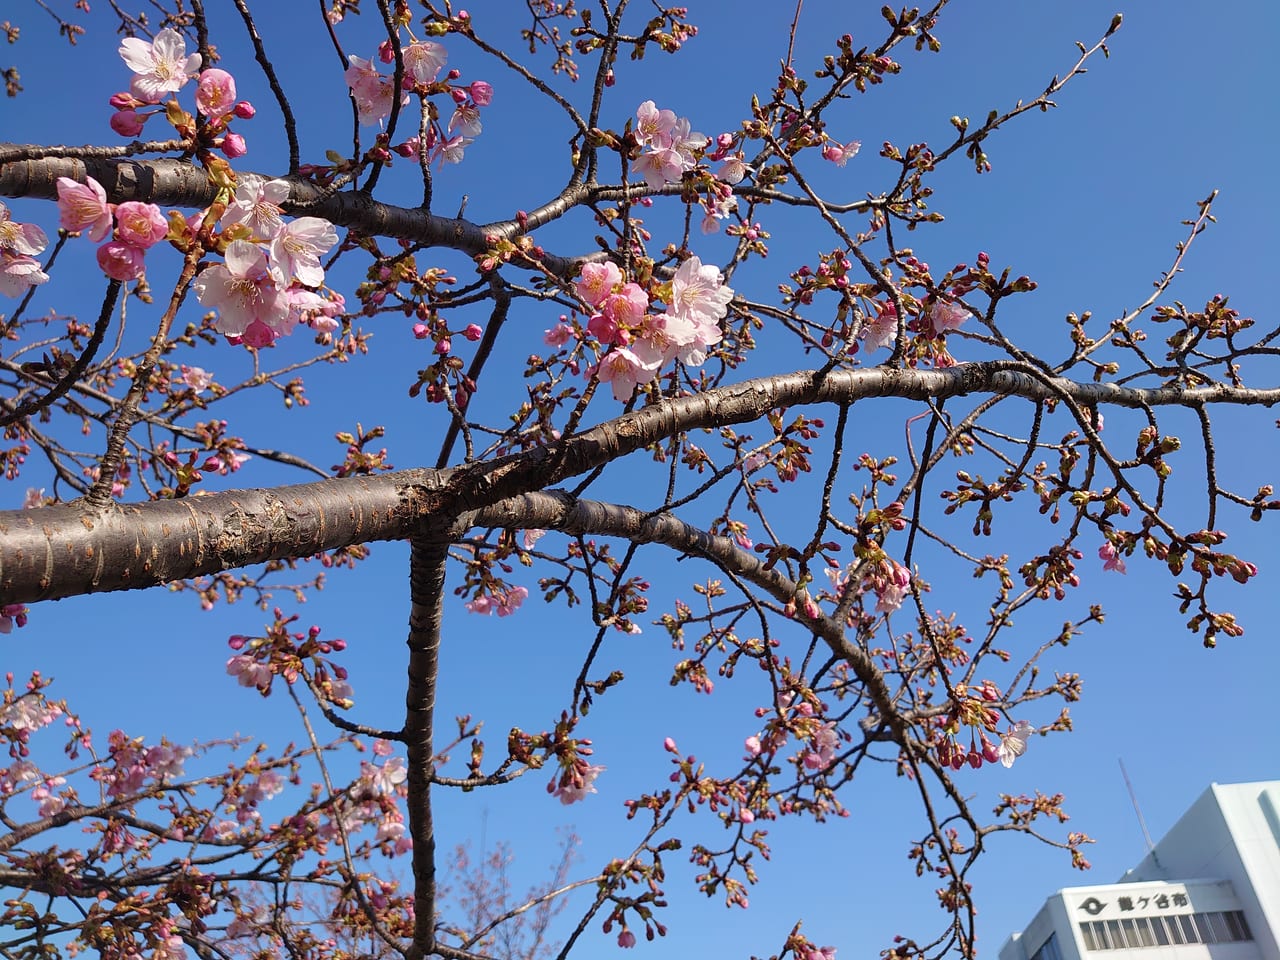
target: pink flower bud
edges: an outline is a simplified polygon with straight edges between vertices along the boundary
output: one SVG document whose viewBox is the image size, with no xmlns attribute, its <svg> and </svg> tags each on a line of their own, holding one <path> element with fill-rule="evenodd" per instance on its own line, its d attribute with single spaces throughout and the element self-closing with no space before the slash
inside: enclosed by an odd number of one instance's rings
<svg viewBox="0 0 1280 960">
<path fill-rule="evenodd" d="M 479 325 L 472 323 L 464 330 L 464 337 L 468 340 L 474 342 L 479 340 L 483 334 L 483 330 Z"/>
<path fill-rule="evenodd" d="M 413 334 L 416 339 L 425 339 L 430 333 L 429 327 L 423 323 L 416 323 L 412 329 Z"/>
<path fill-rule="evenodd" d="M 450 91 L 451 97 L 455 103 L 460 104 L 464 103 L 468 98 L 468 90 L 460 88 L 455 88 Z"/>
<path fill-rule="evenodd" d="M 140 249 L 122 241 L 110 241 L 100 246 L 97 252 L 97 260 L 100 267 L 107 276 L 115 280 L 126 281 L 139 279 L 145 273 L 144 252 Z"/>
<path fill-rule="evenodd" d="M 244 100 L 237 102 L 233 110 L 234 115 L 241 119 L 252 119 L 256 114 L 256 110 L 250 102 Z"/>
<path fill-rule="evenodd" d="M 244 155 L 247 151 L 247 146 L 245 140 L 241 135 L 234 133 L 227 133 L 224 137 L 221 144 L 221 149 L 226 156 L 231 159 L 235 159 Z"/>
<path fill-rule="evenodd" d="M 395 58 L 394 48 L 389 40 L 384 40 L 380 45 L 378 49 L 378 58 L 382 63 L 387 64 L 394 62 Z"/>
<path fill-rule="evenodd" d="M 111 118 L 109 122 L 112 130 L 123 137 L 135 137 L 141 134 L 145 118 L 129 107 L 117 111 Z"/>
<path fill-rule="evenodd" d="M 664 739 L 664 749 L 668 752 L 678 755 L 678 751 L 677 746 L 673 738 L 668 737 Z"/>
<path fill-rule="evenodd" d="M 274 342 L 278 335 L 276 331 L 261 321 L 253 320 L 241 336 L 241 342 L 248 346 L 255 348 L 261 348 L 269 346 Z"/>
<path fill-rule="evenodd" d="M 753 822 L 755 818 L 754 814 L 750 809 L 744 808 L 740 811 L 739 819 L 742 823 L 749 824 Z"/>
<path fill-rule="evenodd" d="M 446 355 L 450 353 L 451 349 L 451 341 L 447 338 L 441 338 L 436 343 L 434 349 L 437 354 Z"/>
<path fill-rule="evenodd" d="M 111 96 L 108 101 L 111 106 L 118 110 L 135 108 L 142 104 L 128 92 L 119 92 Z"/>
<path fill-rule="evenodd" d="M 469 88 L 469 92 L 472 100 L 477 107 L 486 107 L 491 104 L 493 95 L 493 88 L 487 81 L 473 81 Z"/>
</svg>

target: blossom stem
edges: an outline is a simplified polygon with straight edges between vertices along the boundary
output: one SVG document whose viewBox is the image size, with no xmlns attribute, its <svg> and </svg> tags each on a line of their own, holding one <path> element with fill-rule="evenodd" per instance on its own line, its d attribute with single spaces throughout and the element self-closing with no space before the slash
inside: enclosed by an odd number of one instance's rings
<svg viewBox="0 0 1280 960">
<path fill-rule="evenodd" d="M 193 242 L 184 257 L 183 266 L 167 307 L 160 320 L 157 331 L 142 359 L 135 368 L 133 380 L 110 430 L 106 447 L 99 466 L 99 475 L 83 500 L 86 505 L 99 511 L 110 502 L 115 475 L 123 459 L 126 440 L 131 429 L 140 417 L 140 404 L 148 389 L 155 366 L 167 344 L 172 325 L 190 287 L 203 252 L 200 242 Z"/>
</svg>

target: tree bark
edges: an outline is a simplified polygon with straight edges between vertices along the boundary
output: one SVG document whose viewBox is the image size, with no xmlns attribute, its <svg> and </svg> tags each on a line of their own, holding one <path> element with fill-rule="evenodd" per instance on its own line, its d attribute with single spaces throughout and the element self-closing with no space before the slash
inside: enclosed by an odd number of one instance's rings
<svg viewBox="0 0 1280 960">
<path fill-rule="evenodd" d="M 1272 405 L 1280 403 L 1280 390 L 1226 387 L 1142 389 L 1053 378 L 1021 363 L 995 361 L 964 364 L 944 370 L 900 370 L 884 367 L 829 372 L 805 371 L 756 379 L 694 395 L 660 402 L 540 448 L 492 460 L 444 470 L 415 469 L 368 477 L 352 477 L 270 489 L 225 492 L 180 500 L 111 505 L 97 514 L 76 503 L 0 513 L 0 602 L 18 603 L 115 590 L 141 588 L 275 559 L 301 557 L 358 543 L 407 538 L 425 525 L 446 524 L 462 514 L 526 492 L 543 490 L 680 432 L 753 421 L 775 408 L 805 404 L 848 403 L 868 397 L 942 398 L 971 393 L 1013 395 L 1042 400 L 1070 400 L 1081 406 L 1143 406 Z"/>
</svg>

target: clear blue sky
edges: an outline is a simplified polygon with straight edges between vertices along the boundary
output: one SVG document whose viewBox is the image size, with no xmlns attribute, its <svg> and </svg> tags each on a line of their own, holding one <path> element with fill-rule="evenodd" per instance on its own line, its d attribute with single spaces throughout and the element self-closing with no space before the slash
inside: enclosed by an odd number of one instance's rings
<svg viewBox="0 0 1280 960">
<path fill-rule="evenodd" d="M 1069 310 L 1111 317 L 1145 298 L 1202 197 L 1220 188 L 1216 225 L 1198 241 L 1172 296 L 1194 306 L 1220 291 L 1263 324 L 1274 301 L 1277 123 L 1269 64 L 1280 15 L 1267 0 L 1223 5 L 1138 0 L 1111 45 L 1112 55 L 1058 96 L 1059 110 L 1022 119 L 989 143 L 994 171 L 979 178 L 960 162 L 938 174 L 936 204 L 948 221 L 913 238 L 921 257 L 939 265 L 970 259 L 979 248 L 1039 281 L 1039 291 L 1010 303 L 1013 335 L 1063 351 L 1062 318 Z M 1155 837 L 1210 783 L 1280 777 L 1274 734 L 1274 600 L 1280 574 L 1269 530 L 1232 518 L 1233 543 L 1263 571 L 1251 588 L 1224 592 L 1249 632 L 1208 652 L 1180 624 L 1167 575 L 1137 560 L 1122 578 L 1087 564 L 1080 596 L 1025 618 L 1030 643 L 1099 600 L 1109 617 L 1046 665 L 1085 676 L 1073 735 L 1037 741 L 1012 770 L 987 768 L 958 778 L 978 809 L 995 805 L 997 792 L 1066 792 L 1073 827 L 1094 835 L 1092 874 L 1073 873 L 1065 856 L 1019 839 L 995 844 L 978 876 L 980 950 L 989 957 L 1060 886 L 1112 880 L 1143 856 L 1143 843 L 1116 762 L 1123 757 Z M 258 631 L 264 616 L 246 604 L 203 614 L 189 597 L 154 592 L 64 601 L 32 610 L 32 623 L 0 644 L 5 670 L 44 669 L 94 728 L 183 739 L 241 733 L 277 743 L 299 735 L 282 702 L 261 700 L 223 675 L 227 634 Z M 900 930 L 929 931 L 939 919 L 929 882 L 916 880 L 905 855 L 920 826 L 910 791 L 889 776 L 865 775 L 844 799 L 854 816 L 827 826 L 773 825 L 774 855 L 744 914 L 701 899 L 677 857 L 671 858 L 667 943 L 643 949 L 740 957 L 775 954 L 797 918 L 815 941 L 839 945 L 842 957 L 867 956 Z M 510 838 L 532 881 L 554 845 L 553 826 L 571 823 L 584 838 L 584 868 L 616 854 L 630 832 L 620 803 L 665 779 L 664 735 L 709 756 L 736 756 L 756 695 L 724 683 L 710 699 L 665 683 L 676 655 L 655 626 L 638 637 L 611 640 L 610 657 L 630 678 L 592 713 L 589 731 L 608 770 L 589 801 L 566 809 L 545 795 L 540 774 L 509 790 L 442 801 L 441 842 Z M 944 49 L 936 57 L 903 52 L 904 74 L 846 107 L 833 133 L 863 140 L 865 150 L 843 170 L 820 170 L 818 184 L 839 200 L 882 190 L 892 172 L 876 155 L 879 142 L 945 141 L 953 113 L 977 118 L 1035 94 L 1106 28 L 1116 7 L 1105 2 L 956 1 L 937 30 Z M 483 716 L 495 750 L 512 724 L 536 729 L 552 721 L 592 632 L 587 621 L 535 602 L 509 621 L 470 617 L 449 601 L 441 713 Z M 653 98 L 710 135 L 736 126 L 755 91 L 766 92 L 785 48 L 789 3 L 690 3 L 700 33 L 679 57 L 622 63 L 606 122 L 619 128 L 641 100 Z M 264 445 L 292 443 L 324 466 L 341 458 L 334 430 L 385 422 L 394 464 L 407 468 L 434 454 L 438 421 L 403 395 L 414 370 L 426 362 L 405 323 L 379 325 L 371 358 L 309 378 L 310 409 L 254 412 Z M 564 180 L 562 145 L 570 133 L 497 68 L 482 65 L 454 39 L 449 63 L 496 86 L 483 134 L 462 163 L 437 177 L 437 211 L 451 214 L 465 192 L 470 217 L 495 220 L 549 198 Z M 4 54 L 21 68 L 27 93 L 0 105 L 2 138 L 22 142 L 112 142 L 105 98 L 126 84 L 114 37 L 96 13 L 72 57 L 32 7 L 22 13 L 23 40 Z M 360 720 L 396 725 L 407 605 L 406 549 L 382 543 L 359 572 L 335 574 L 302 616 L 347 639 Z M 261 30 L 299 117 L 304 161 L 349 145 L 349 116 L 338 66 L 309 4 L 262 4 Z M 252 152 L 241 163 L 263 171 L 284 168 L 272 101 L 249 60 L 230 4 L 210 4 L 214 39 L 260 116 L 244 128 Z M 1223 419 L 1217 436 L 1225 470 L 1247 492 L 1276 475 L 1274 414 Z M 840 32 L 871 43 L 882 33 L 877 3 L 807 2 L 797 42 L 797 64 L 814 65 Z M 767 270 L 736 281 L 761 297 L 815 251 L 811 234 L 775 228 Z M 655 616 L 696 578 L 654 549 Z M 79 295 L 56 276 L 35 307 L 91 315 L 97 282 Z M 528 354 L 555 317 L 531 312 L 517 318 L 510 357 Z M 378 27 L 372 9 L 341 27 L 349 52 L 370 56 Z M 203 351 L 204 365 L 231 378 L 248 368 L 244 353 L 222 345 Z M 936 584 L 935 603 L 957 607 L 974 626 L 983 616 L 959 584 Z M 584 247 L 579 220 L 539 237 L 567 254 Z M 1021 527 L 1004 527 L 991 546 L 1017 555 L 1035 543 Z M 37 463 L 0 500 L 15 508 L 27 487 L 48 484 Z M 56 228 L 52 206 L 14 202 L 15 216 Z M 417 203 L 411 178 L 392 179 L 385 200 Z M 238 478 L 263 485 L 289 478 L 256 462 Z M 282 357 L 304 357 L 314 346 L 300 335 L 277 348 Z M 480 0 L 471 7 L 478 27 L 506 4 Z M 709 261 L 728 251 L 724 238 L 708 238 L 699 252 Z M 867 445 L 901 437 L 866 425 Z M 512 24 L 494 27 L 522 57 Z M 556 85 L 581 102 L 589 91 Z M 624 500 L 645 493 L 620 482 Z"/>
</svg>

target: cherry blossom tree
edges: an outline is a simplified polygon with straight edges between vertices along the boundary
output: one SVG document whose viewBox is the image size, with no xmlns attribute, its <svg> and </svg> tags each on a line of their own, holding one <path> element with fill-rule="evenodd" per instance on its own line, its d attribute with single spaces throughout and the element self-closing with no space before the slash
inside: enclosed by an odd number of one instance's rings
<svg viewBox="0 0 1280 960">
<path fill-rule="evenodd" d="M 956 116 L 946 143 L 860 143 L 856 107 L 945 43 L 949 3 L 884 13 L 877 36 L 836 36 L 815 63 L 796 55 L 799 3 L 770 89 L 745 90 L 737 126 L 699 130 L 698 96 L 679 104 L 614 95 L 635 60 L 689 55 L 698 9 L 527 1 L 516 20 L 431 0 L 332 0 L 298 12 L 297 36 L 324 48 L 311 77 L 281 76 L 264 35 L 270 5 L 234 0 L 236 21 L 181 0 L 135 15 L 78 4 L 58 28 L 81 49 L 122 33 L 91 145 L 0 144 L 0 291 L 4 305 L 0 459 L 24 509 L 0 512 L 0 633 L 37 635 L 47 600 L 168 585 L 207 609 L 246 599 L 269 613 L 229 638 L 224 695 L 287 698 L 299 724 L 272 746 L 228 738 L 192 744 L 97 732 L 44 674 L 9 678 L 0 712 L 1 942 L 12 956 L 564 957 L 602 932 L 622 948 L 666 934 L 667 864 L 692 861 L 699 891 L 744 908 L 777 821 L 843 818 L 862 774 L 883 764 L 918 802 L 918 829 L 902 842 L 942 914 L 883 945 L 893 958 L 974 952 L 974 865 L 995 834 L 1027 834 L 1085 866 L 1086 834 L 1065 828 L 1062 796 L 1005 794 L 990 778 L 1069 724 L 1080 677 L 1041 671 L 1042 660 L 1105 618 L 1096 604 L 1036 638 L 1014 635 L 1013 622 L 1143 560 L 1164 567 L 1188 628 L 1206 644 L 1242 633 L 1222 588 L 1258 573 L 1227 545 L 1228 528 L 1280 507 L 1270 486 L 1240 490 L 1214 448 L 1214 423 L 1280 400 L 1268 362 L 1274 337 L 1219 298 L 1186 306 L 1168 292 L 1192 244 L 1212 219 L 1213 195 L 1198 203 L 1151 295 L 1116 318 L 1070 314 L 1059 338 L 1026 334 L 1009 320 L 1037 283 L 974 246 L 969 261 L 940 269 L 926 261 L 938 171 L 962 164 L 987 174 L 989 141 L 1054 106 L 1122 26 L 1118 15 L 1040 90 L 978 120 Z M 566 853 L 548 883 L 518 897 L 505 875 L 506 853 L 445 856 L 434 823 L 440 793 L 502 791 L 527 776 L 546 785 L 546 805 L 583 805 L 627 758 L 594 753 L 591 712 L 629 682 L 610 660 L 615 641 L 645 632 L 676 648 L 670 683 L 708 697 L 743 688 L 739 733 L 717 757 L 682 751 L 681 731 L 649 717 L 670 762 L 620 812 L 635 830 L 610 860 L 575 867 Z M 592 642 L 585 656 L 564 664 L 564 696 L 529 702 L 530 725 L 494 745 L 473 717 L 438 718 L 439 653 L 487 614 L 518 622 L 539 594 Z M 370 719 L 347 642 L 306 621 L 305 598 L 391 540 L 410 543 L 405 712 L 392 728 Z M 420 368 L 401 383 L 420 433 L 394 447 L 353 388 L 344 396 L 362 425 L 337 432 L 343 460 L 328 469 L 266 405 L 305 417 L 307 381 L 367 378 L 392 341 Z M 525 183 L 514 147 L 510 173 L 528 204 L 492 221 L 436 208 L 440 180 L 468 181 L 468 150 L 504 130 L 503 96 L 536 108 L 558 167 L 558 183 Z M 345 97 L 326 141 L 299 135 L 302 104 L 335 88 Z M 828 960 L 836 949 L 810 940 L 793 917 L 761 955 Z M 835 200 L 822 184 L 866 164 L 861 198 Z M 801 260 L 768 257 L 779 230 L 805 237 Z M 1187 411 L 1194 454 L 1166 424 Z M 38 99 L 9 68 L 9 95 Z M 995 539 L 1016 525 L 1036 546 Z M 683 589 L 664 594 L 676 558 Z"/>
</svg>

